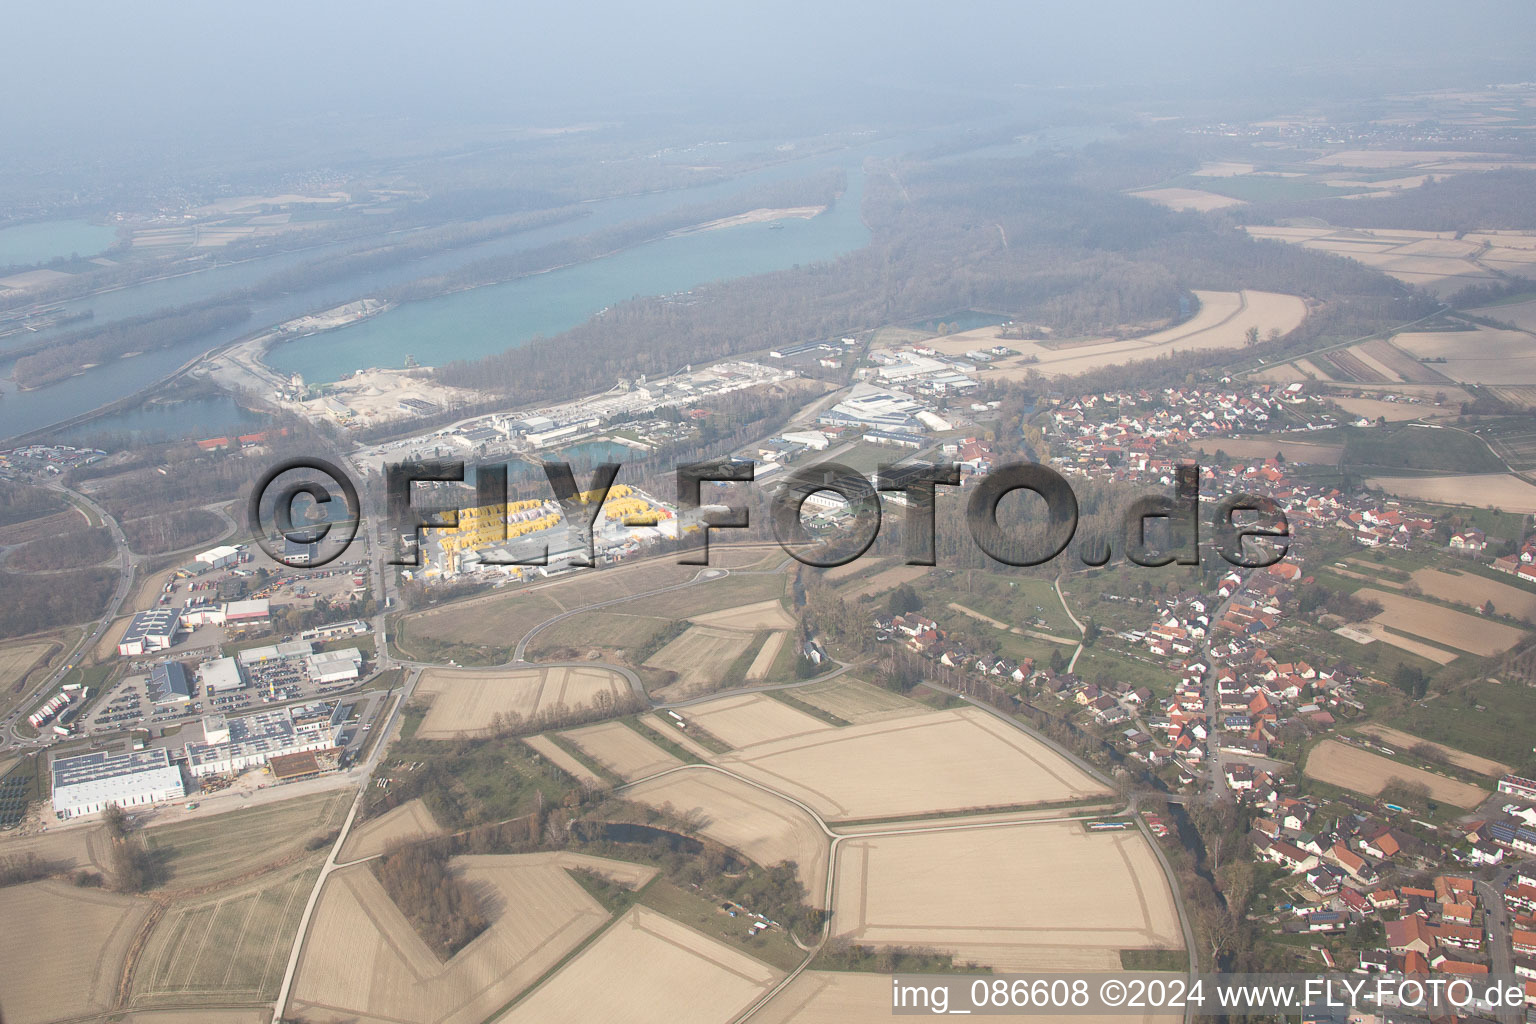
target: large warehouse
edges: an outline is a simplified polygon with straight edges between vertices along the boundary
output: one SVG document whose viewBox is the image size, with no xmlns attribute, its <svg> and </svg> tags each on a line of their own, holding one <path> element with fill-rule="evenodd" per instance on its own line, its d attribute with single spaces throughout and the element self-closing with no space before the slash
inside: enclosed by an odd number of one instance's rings
<svg viewBox="0 0 1536 1024">
<path fill-rule="evenodd" d="M 307 672 L 312 680 L 321 684 L 328 684 L 356 679 L 359 677 L 361 665 L 363 660 L 360 649 L 354 647 L 341 650 L 322 652 L 311 655 L 305 659 Z"/>
<path fill-rule="evenodd" d="M 283 707 L 234 718 L 210 714 L 203 718 L 204 742 L 186 744 L 187 768 L 194 777 L 220 774 L 232 774 L 266 764 L 272 757 L 331 748 L 340 723 L 341 708 L 319 703 L 290 708 Z"/>
<path fill-rule="evenodd" d="M 209 566 L 213 568 L 220 568 L 233 564 L 238 560 L 240 552 L 238 548 L 232 546 L 224 545 L 200 553 L 195 556 L 195 561 Z"/>
<path fill-rule="evenodd" d="M 127 752 L 99 751 L 76 756 L 55 759 L 52 764 L 53 806 L 58 817 L 67 818 L 103 811 L 110 803 L 124 808 L 177 799 L 186 795 L 180 770 L 172 765 L 166 748 Z"/>
<path fill-rule="evenodd" d="M 204 688 L 204 694 L 208 696 L 240 690 L 246 685 L 240 673 L 237 661 L 231 657 L 223 657 L 204 662 L 199 666 L 198 673 Z"/>
<path fill-rule="evenodd" d="M 137 613 L 129 624 L 118 645 L 118 653 L 123 656 L 136 656 L 169 648 L 174 642 L 180 626 L 180 609 L 161 607 Z"/>
</svg>

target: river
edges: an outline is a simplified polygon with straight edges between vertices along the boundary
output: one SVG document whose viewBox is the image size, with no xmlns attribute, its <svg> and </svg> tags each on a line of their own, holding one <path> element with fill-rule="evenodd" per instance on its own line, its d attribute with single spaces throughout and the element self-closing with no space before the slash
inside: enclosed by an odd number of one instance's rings
<svg viewBox="0 0 1536 1024">
<path fill-rule="evenodd" d="M 381 272 L 360 275 L 254 303 L 250 320 L 171 348 L 120 359 L 35 391 L 18 391 L 9 379 L 0 379 L 0 438 L 36 431 L 131 396 L 208 350 L 300 315 L 348 302 L 389 286 L 456 269 L 483 257 L 524 250 L 689 206 L 710 203 L 764 184 L 810 176 L 832 166 L 845 169 L 849 189 L 829 211 L 809 220 L 787 219 L 777 231 L 761 223 L 676 236 L 568 268 L 403 306 L 358 325 L 277 347 L 269 357 L 274 367 L 317 381 L 333 380 L 363 366 L 402 366 L 407 354 L 428 365 L 484 355 L 570 328 L 603 308 L 635 296 L 684 292 L 705 283 L 826 260 L 866 244 L 868 235 L 860 217 L 864 159 L 918 150 L 934 141 L 937 131 L 911 134 L 788 161 L 708 185 L 590 202 L 587 216 L 433 256 Z M 219 295 L 252 284 L 275 271 L 341 248 L 330 246 L 306 251 L 282 253 L 71 301 L 69 311 L 93 311 L 96 324 Z M 184 437 L 218 432 L 248 425 L 229 403 L 204 402 L 185 408 Z M 107 415 L 93 426 L 92 433 L 138 432 L 148 425 L 131 413 Z M 1077 143 L 1048 135 L 1021 148 Z M 0 378 L 9 377 L 10 363 L 0 350 Z M 157 413 L 152 426 L 166 425 Z"/>
</svg>

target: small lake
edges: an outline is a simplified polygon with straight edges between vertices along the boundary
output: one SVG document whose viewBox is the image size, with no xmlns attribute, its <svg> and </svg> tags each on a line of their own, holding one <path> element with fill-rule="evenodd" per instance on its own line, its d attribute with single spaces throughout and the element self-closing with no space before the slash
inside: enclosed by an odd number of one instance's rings
<svg viewBox="0 0 1536 1024">
<path fill-rule="evenodd" d="M 116 230 L 111 227 L 94 225 L 82 220 L 62 220 L 22 224 L 0 230 L 0 267 L 37 264 L 71 256 L 90 257 L 110 247 L 116 239 Z"/>
<path fill-rule="evenodd" d="M 714 281 L 742 277 L 828 260 L 866 245 L 870 234 L 862 221 L 863 173 L 856 164 L 847 168 L 848 189 L 828 211 L 809 219 L 790 218 L 667 237 L 619 253 L 550 272 L 408 304 L 352 326 L 273 347 L 265 361 L 282 374 L 300 373 L 310 383 L 338 380 L 357 369 L 404 366 L 408 355 L 425 365 L 439 366 L 454 360 L 480 358 L 573 328 L 604 308 L 638 296 L 676 294 Z M 594 390 L 613 382 L 591 381 Z"/>
<path fill-rule="evenodd" d="M 267 418 L 242 407 L 227 395 L 214 397 L 194 398 L 171 402 L 149 402 L 136 407 L 107 415 L 59 432 L 58 439 L 66 443 L 89 443 L 93 441 L 144 444 L 187 438 L 196 439 L 216 437 L 231 433 L 246 433 L 261 429 Z"/>
</svg>

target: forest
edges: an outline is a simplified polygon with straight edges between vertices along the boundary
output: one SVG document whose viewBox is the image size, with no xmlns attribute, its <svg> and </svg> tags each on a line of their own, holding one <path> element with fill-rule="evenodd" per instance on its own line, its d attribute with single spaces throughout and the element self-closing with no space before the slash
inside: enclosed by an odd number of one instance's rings
<svg viewBox="0 0 1536 1024">
<path fill-rule="evenodd" d="M 46 347 L 16 359 L 12 374 L 19 387 L 36 388 L 66 379 L 88 365 L 97 364 L 131 354 L 168 348 L 202 337 L 215 330 L 242 322 L 250 316 L 250 308 L 241 301 L 214 301 L 160 311 L 76 333 L 47 343 Z"/>
<path fill-rule="evenodd" d="M 58 492 L 46 488 L 7 481 L 0 481 L 0 526 L 6 526 L 38 518 L 64 510 L 69 507 L 67 500 Z"/>
<path fill-rule="evenodd" d="M 0 571 L 0 639 L 21 636 L 95 619 L 103 613 L 117 582 L 117 570 L 113 568 L 93 568 L 41 575 Z"/>
<path fill-rule="evenodd" d="M 440 845 L 419 844 L 397 848 L 375 862 L 373 868 L 386 892 L 427 944 L 442 960 L 446 961 L 489 926 L 469 884 L 450 870 L 448 856 Z"/>
</svg>

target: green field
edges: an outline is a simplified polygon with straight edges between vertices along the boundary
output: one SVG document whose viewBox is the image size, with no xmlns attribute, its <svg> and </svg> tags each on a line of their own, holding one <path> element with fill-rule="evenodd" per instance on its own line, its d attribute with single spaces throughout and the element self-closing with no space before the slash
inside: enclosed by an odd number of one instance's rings
<svg viewBox="0 0 1536 1024">
<path fill-rule="evenodd" d="M 783 929 L 768 929 L 756 937 L 747 936 L 750 918 L 727 916 L 715 902 L 680 887 L 665 877 L 658 877 L 640 893 L 638 902 L 707 935 L 720 939 L 781 970 L 793 970 L 805 958 Z"/>
<path fill-rule="evenodd" d="M 1462 431 L 1450 429 L 1435 430 L 1408 423 L 1382 428 L 1341 428 L 1345 449 L 1340 465 L 1347 469 L 1361 471 L 1399 471 L 1472 473 L 1505 471 L 1507 467 L 1489 448 L 1483 440 Z"/>
<path fill-rule="evenodd" d="M 781 598 L 785 590 L 786 576 L 778 572 L 764 575 L 735 574 L 669 592 L 613 606 L 613 611 L 634 615 L 664 616 L 671 618 L 688 618 L 743 605 Z"/>
<path fill-rule="evenodd" d="M 1536 761 L 1532 751 L 1533 738 L 1528 728 L 1511 728 L 1511 724 L 1528 723 L 1536 719 L 1536 689 L 1518 684 L 1501 684 L 1483 681 L 1457 686 L 1417 704 L 1394 700 L 1376 713 L 1377 720 L 1416 736 L 1510 764 L 1519 772 L 1529 769 Z"/>
<path fill-rule="evenodd" d="M 1101 641 L 1085 649 L 1074 667 L 1078 677 L 1097 683 L 1102 679 L 1131 682 L 1134 686 L 1147 686 L 1159 699 L 1171 694 L 1177 681 L 1176 674 L 1155 658 L 1139 653 L 1128 653 L 1110 647 L 1106 641 Z"/>
<path fill-rule="evenodd" d="M 932 617 L 944 615 L 958 624 L 947 604 L 953 602 L 1013 626 L 1034 629 L 1067 639 L 1075 639 L 1079 634 L 1068 617 L 1050 581 L 1042 578 L 974 570 L 960 570 L 941 582 L 925 582 L 919 592 L 925 603 L 924 611 Z M 1030 624 L 1038 619 L 1040 624 Z"/>
</svg>

